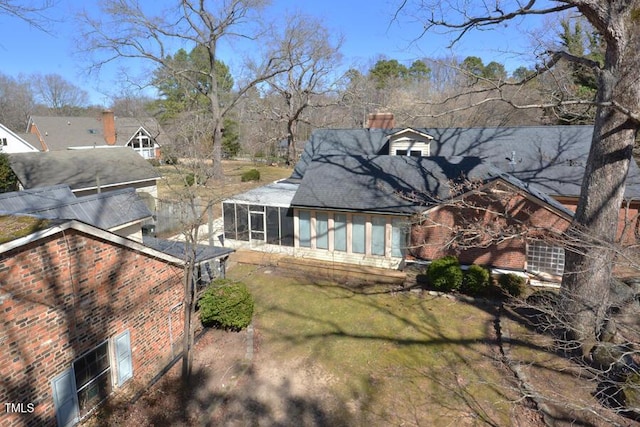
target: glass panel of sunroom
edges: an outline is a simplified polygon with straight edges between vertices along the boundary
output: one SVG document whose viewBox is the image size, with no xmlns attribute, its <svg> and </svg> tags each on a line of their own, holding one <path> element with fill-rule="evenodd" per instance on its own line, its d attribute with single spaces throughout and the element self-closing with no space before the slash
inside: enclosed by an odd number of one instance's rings
<svg viewBox="0 0 640 427">
<path fill-rule="evenodd" d="M 311 236 L 310 211 L 299 211 L 299 247 L 311 247 Z"/>
<path fill-rule="evenodd" d="M 235 204 L 231 203 L 223 203 L 224 230 L 225 238 L 236 240 L 236 229 L 235 208 Z"/>
<path fill-rule="evenodd" d="M 405 231 L 405 224 L 403 220 L 399 219 L 392 219 L 392 238 L 391 257 L 403 257 L 403 250 L 406 244 Z"/>
<path fill-rule="evenodd" d="M 271 244 L 280 245 L 280 232 L 279 207 L 266 206 L 266 232 L 267 242 Z"/>
<path fill-rule="evenodd" d="M 347 248 L 347 218 L 346 214 L 334 214 L 334 250 L 339 251 L 346 252 Z"/>
<path fill-rule="evenodd" d="M 319 249 L 328 249 L 328 213 L 316 213 L 316 247 Z"/>
<path fill-rule="evenodd" d="M 238 240 L 249 241 L 249 233 L 248 210 L 248 206 L 243 204 L 236 204 L 236 215 L 237 237 Z"/>
<path fill-rule="evenodd" d="M 372 220 L 371 252 L 374 256 L 375 255 L 385 256 L 385 234 L 386 218 L 382 217 L 373 217 Z"/>
<path fill-rule="evenodd" d="M 289 208 L 280 208 L 280 218 L 281 246 L 288 246 L 292 247 L 294 244 L 294 230 L 293 209 Z"/>
<path fill-rule="evenodd" d="M 366 217 L 362 215 L 353 215 L 352 220 L 352 253 L 365 253 L 366 240 L 365 233 L 365 229 Z"/>
</svg>

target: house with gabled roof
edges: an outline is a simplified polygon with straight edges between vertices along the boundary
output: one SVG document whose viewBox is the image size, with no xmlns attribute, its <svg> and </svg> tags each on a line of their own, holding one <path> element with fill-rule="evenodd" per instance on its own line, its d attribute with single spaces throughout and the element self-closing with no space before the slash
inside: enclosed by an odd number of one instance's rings
<svg viewBox="0 0 640 427">
<path fill-rule="evenodd" d="M 142 243 L 142 225 L 152 220 L 152 213 L 133 188 L 130 188 L 78 197 L 72 192 L 68 185 L 63 184 L 58 186 L 42 187 L 21 191 L 0 193 L 0 215 L 7 215 L 24 214 L 46 219 L 75 219 Z"/>
<path fill-rule="evenodd" d="M 155 118 L 149 117 L 142 118 L 116 117 L 112 111 L 105 111 L 98 117 L 76 117 L 34 116 L 30 117 L 27 128 L 27 133 L 37 136 L 40 151 L 56 151 L 72 149 L 76 150 L 89 148 L 106 147 L 128 147 L 132 149 L 145 159 L 159 159 L 161 147 L 169 144 L 169 138 Z"/>
<path fill-rule="evenodd" d="M 157 181 L 161 177 L 153 166 L 132 150 L 124 146 L 114 148 L 104 148 L 25 153 L 17 153 L 9 155 L 10 165 L 18 180 L 21 189 L 31 189 L 62 184 L 68 185 L 76 196 L 81 196 L 101 192 L 117 190 L 125 188 L 134 188 L 140 193 L 148 194 L 151 199 L 157 199 Z"/>
<path fill-rule="evenodd" d="M 409 128 L 375 127 L 394 123 L 388 114 L 381 118 L 371 116 L 370 127 L 359 129 L 321 129 L 314 131 L 289 179 L 271 186 L 269 202 L 251 200 L 257 191 L 237 195 L 223 202 L 224 234 L 226 244 L 287 253 L 295 256 L 332 262 L 401 269 L 407 262 L 428 261 L 454 251 L 465 264 L 476 263 L 496 268 L 557 276 L 563 274 L 564 250 L 538 232 L 521 233 L 519 238 L 484 242 L 476 248 L 463 248 L 455 242 L 460 236 L 460 212 L 474 216 L 473 212 L 455 207 L 452 202 L 466 196 L 464 182 L 472 182 L 486 194 L 477 210 L 489 211 L 500 199 L 500 207 L 513 222 L 501 226 L 514 227 L 513 221 L 528 224 L 530 229 L 540 231 L 547 225 L 555 234 L 561 234 L 571 222 L 578 200 L 593 130 L 591 126 L 546 126 L 499 128 Z M 640 169 L 632 162 L 626 185 L 625 198 L 627 202 L 618 225 L 619 235 L 627 242 L 636 241 L 636 216 L 640 209 Z M 487 216 L 477 219 L 489 229 L 498 223 L 496 217 Z M 288 186 L 276 207 L 271 204 L 278 199 L 277 186 Z M 278 242 L 276 236 L 290 236 L 294 238 Z M 498 194 L 510 194 L 499 199 Z"/>
<path fill-rule="evenodd" d="M 35 152 L 39 150 L 28 141 L 20 135 L 14 132 L 2 124 L 0 122 L 0 152 L 5 153 Z"/>
<path fill-rule="evenodd" d="M 1 402 L 23 403 L 24 412 L 4 412 L 2 426 L 71 426 L 86 417 L 113 394 L 137 384 L 147 384 L 164 372 L 181 356 L 184 325 L 184 248 L 169 241 L 144 244 L 75 219 L 48 219 L 28 215 L 0 215 L 0 340 L 3 350 L 0 354 L 0 374 L 3 379 L 0 395 Z M 224 274 L 224 263 L 232 249 L 199 245 L 196 249 L 199 278 L 201 267 L 210 265 L 221 269 L 207 269 L 208 279 Z M 28 196 L 23 202 L 27 207 L 34 200 Z M 51 191 L 57 194 L 65 193 L 59 188 Z"/>
</svg>

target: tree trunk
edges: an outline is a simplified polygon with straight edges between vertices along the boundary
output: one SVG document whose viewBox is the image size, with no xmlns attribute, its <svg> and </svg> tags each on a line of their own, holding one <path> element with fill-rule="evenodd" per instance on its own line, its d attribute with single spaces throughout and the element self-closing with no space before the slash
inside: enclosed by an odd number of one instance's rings
<svg viewBox="0 0 640 427">
<path fill-rule="evenodd" d="M 599 106 L 596 113 L 594 131 L 577 210 L 568 236 L 580 242 L 568 249 L 562 286 L 564 313 L 570 337 L 576 340 L 585 357 L 596 343 L 607 312 L 615 252 L 613 246 L 617 237 L 617 228 L 619 212 L 621 206 L 638 123 L 614 107 L 613 102 L 634 110 L 640 103 L 640 84 L 636 76 L 638 65 L 638 49 L 636 24 L 628 22 L 629 16 L 622 13 L 608 15 L 611 21 L 606 23 L 609 29 L 616 28 L 608 33 L 605 63 L 599 76 L 597 99 Z"/>
<path fill-rule="evenodd" d="M 185 264 L 184 275 L 184 318 L 183 341 L 182 366 L 182 380 L 185 385 L 189 383 L 192 369 L 192 349 L 194 341 L 192 323 L 192 317 L 194 302 L 193 269 L 193 260 L 189 259 Z"/>
</svg>

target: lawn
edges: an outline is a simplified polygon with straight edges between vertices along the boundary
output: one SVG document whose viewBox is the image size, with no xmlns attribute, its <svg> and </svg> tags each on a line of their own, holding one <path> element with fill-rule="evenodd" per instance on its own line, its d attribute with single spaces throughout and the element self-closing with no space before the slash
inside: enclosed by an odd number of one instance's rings
<svg viewBox="0 0 640 427">
<path fill-rule="evenodd" d="M 219 179 L 209 178 L 204 185 L 200 186 L 194 191 L 205 200 L 213 198 L 221 199 L 277 180 L 289 177 L 293 169 L 277 166 L 273 166 L 258 162 L 224 160 L 223 165 L 224 177 Z M 158 188 L 159 198 L 176 199 L 185 191 L 185 177 L 191 172 L 183 165 L 163 165 L 156 168 L 162 176 Z M 241 182 L 241 175 L 251 169 L 257 169 L 260 173 L 260 181 Z"/>
<path fill-rule="evenodd" d="M 323 282 L 304 277 L 281 276 L 275 271 L 256 271 L 255 267 L 236 266 L 227 273 L 230 278 L 244 281 L 250 288 L 256 301 L 254 321 L 259 340 L 256 370 L 260 370 L 260 362 L 281 367 L 281 375 L 296 375 L 295 371 L 286 368 L 304 360 L 303 366 L 324 373 L 315 377 L 307 398 L 319 395 L 318 381 L 322 382 L 326 412 L 335 417 L 331 423 L 347 425 L 511 425 L 524 409 L 513 402 L 517 399 L 510 376 L 502 365 L 494 327 L 496 315 L 495 308 L 489 305 L 475 305 L 452 299 L 415 293 L 395 293 L 386 288 L 348 288 L 335 283 Z"/>
</svg>

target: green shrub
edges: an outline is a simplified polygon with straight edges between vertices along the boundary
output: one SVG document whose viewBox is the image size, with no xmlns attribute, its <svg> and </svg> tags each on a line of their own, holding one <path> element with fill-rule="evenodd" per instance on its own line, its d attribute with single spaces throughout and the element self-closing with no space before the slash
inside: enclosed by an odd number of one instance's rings
<svg viewBox="0 0 640 427">
<path fill-rule="evenodd" d="M 512 296 L 517 297 L 523 294 L 525 290 L 526 280 L 524 277 L 511 273 L 506 274 L 502 274 L 499 278 L 498 282 L 500 286 L 508 295 Z"/>
<path fill-rule="evenodd" d="M 490 280 L 490 274 L 488 270 L 475 264 L 470 266 L 463 276 L 461 291 L 468 295 L 480 295 L 485 294 L 489 286 Z"/>
<path fill-rule="evenodd" d="M 259 181 L 260 179 L 260 172 L 256 169 L 250 169 L 242 174 L 241 176 L 241 180 L 242 182 L 253 181 Z"/>
<path fill-rule="evenodd" d="M 459 289 L 461 285 L 463 274 L 458 259 L 454 256 L 447 256 L 433 261 L 429 266 L 427 270 L 427 276 L 432 287 L 436 290 L 446 292 Z"/>
<path fill-rule="evenodd" d="M 163 153 L 162 159 L 165 165 L 177 165 L 179 164 L 179 160 L 177 156 L 169 155 L 164 155 Z"/>
<path fill-rule="evenodd" d="M 204 326 L 212 326 L 226 329 L 237 330 L 243 329 L 251 323 L 254 307 L 254 301 L 252 296 L 244 283 L 237 282 L 233 282 L 227 279 L 216 279 L 206 289 L 199 301 L 201 320 Z"/>
<path fill-rule="evenodd" d="M 196 178 L 198 184 L 203 184 L 206 182 L 206 178 L 201 175 L 197 175 L 193 173 L 189 173 L 184 177 L 185 179 L 185 185 L 189 187 L 193 186 L 196 182 Z"/>
</svg>

